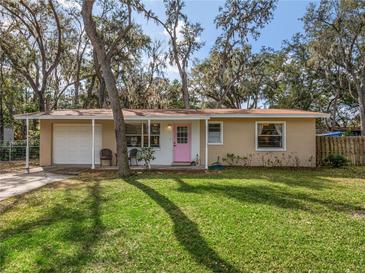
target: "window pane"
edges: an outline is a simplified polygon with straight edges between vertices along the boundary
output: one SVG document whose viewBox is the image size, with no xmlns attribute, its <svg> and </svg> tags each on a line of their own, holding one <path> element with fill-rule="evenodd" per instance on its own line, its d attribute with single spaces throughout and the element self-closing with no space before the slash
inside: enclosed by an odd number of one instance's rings
<svg viewBox="0 0 365 274">
<path fill-rule="evenodd" d="M 176 138 L 177 138 L 176 142 L 179 144 L 187 144 L 188 142 L 188 127 L 184 126 L 178 126 L 176 129 Z"/>
<path fill-rule="evenodd" d="M 160 147 L 160 136 L 151 136 L 150 139 L 151 141 L 150 146 L 153 147 Z M 148 147 L 148 137 L 146 134 L 144 137 L 144 147 Z"/>
<path fill-rule="evenodd" d="M 258 135 L 282 135 L 282 132 L 283 124 L 273 123 L 271 124 L 259 124 L 258 129 Z"/>
<path fill-rule="evenodd" d="M 160 147 L 160 136 L 151 136 L 150 139 L 151 140 L 150 145 L 152 147 Z"/>
<path fill-rule="evenodd" d="M 134 136 L 128 135 L 127 137 L 126 135 L 127 142 L 127 146 L 130 147 L 141 147 L 141 135 L 138 135 Z"/>
<path fill-rule="evenodd" d="M 152 123 L 151 126 L 151 135 L 156 135 L 154 134 L 159 135 L 160 133 L 160 124 L 156 123 Z"/>
<path fill-rule="evenodd" d="M 282 148 L 282 136 L 258 136 L 258 147 L 261 148 Z"/>
<path fill-rule="evenodd" d="M 259 148 L 283 148 L 283 132 L 284 124 L 276 123 L 259 123 L 257 129 L 258 141 L 257 139 L 258 147 Z"/>
<path fill-rule="evenodd" d="M 150 127 L 151 131 L 150 129 L 150 134 L 153 135 L 160 135 L 160 124 L 158 123 L 152 123 Z M 143 125 L 144 131 L 144 135 L 148 135 L 148 130 L 147 125 L 145 122 Z"/>
<path fill-rule="evenodd" d="M 126 134 L 137 135 L 142 133 L 141 128 L 142 125 L 140 124 L 126 124 Z"/>
<path fill-rule="evenodd" d="M 219 123 L 215 123 L 217 124 L 210 123 L 208 126 L 208 143 L 220 143 L 222 142 L 221 137 L 221 124 Z"/>
</svg>

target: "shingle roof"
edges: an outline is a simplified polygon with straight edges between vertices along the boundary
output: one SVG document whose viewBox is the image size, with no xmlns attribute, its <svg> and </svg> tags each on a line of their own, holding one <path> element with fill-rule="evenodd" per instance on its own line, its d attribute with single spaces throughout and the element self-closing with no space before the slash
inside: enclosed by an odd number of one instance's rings
<svg viewBox="0 0 365 274">
<path fill-rule="evenodd" d="M 315 112 L 292 109 L 123 109 L 123 114 L 126 119 L 151 118 L 180 118 L 193 117 L 197 118 L 222 117 L 260 117 L 258 116 L 267 117 L 312 117 L 316 118 L 327 117 L 327 114 L 319 112 Z M 111 109 L 69 109 L 65 110 L 56 110 L 45 112 L 28 113 L 15 115 L 15 119 L 66 119 L 70 118 L 89 119 L 93 118 L 98 119 L 112 119 L 113 115 Z"/>
</svg>

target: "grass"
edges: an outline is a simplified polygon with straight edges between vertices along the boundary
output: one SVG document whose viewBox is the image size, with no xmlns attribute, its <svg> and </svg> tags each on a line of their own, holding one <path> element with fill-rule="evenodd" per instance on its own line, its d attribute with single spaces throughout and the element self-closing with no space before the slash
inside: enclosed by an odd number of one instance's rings
<svg viewBox="0 0 365 274">
<path fill-rule="evenodd" d="M 51 185 L 25 195 L 6 200 L 0 203 L 0 272 L 208 272 L 212 271 L 241 272 L 348 272 L 365 272 L 365 167 L 342 169 L 297 170 L 256 168 L 248 169 L 230 169 L 220 173 L 161 173 L 155 172 L 139 174 L 125 181 L 117 178 L 111 173 L 85 173 L 76 178 Z"/>
</svg>

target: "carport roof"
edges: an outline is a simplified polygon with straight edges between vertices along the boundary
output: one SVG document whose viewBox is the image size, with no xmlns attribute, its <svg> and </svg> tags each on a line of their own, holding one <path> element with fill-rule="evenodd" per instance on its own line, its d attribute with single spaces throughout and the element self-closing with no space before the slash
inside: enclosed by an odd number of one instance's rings
<svg viewBox="0 0 365 274">
<path fill-rule="evenodd" d="M 165 119 L 198 119 L 221 118 L 292 118 L 324 118 L 328 117 L 328 114 L 317 112 L 306 111 L 293 109 L 123 109 L 123 114 L 126 120 Z M 65 110 L 56 110 L 44 112 L 27 113 L 15 115 L 15 119 L 97 119 L 104 119 L 109 120 L 113 119 L 112 109 L 67 109 Z"/>
</svg>

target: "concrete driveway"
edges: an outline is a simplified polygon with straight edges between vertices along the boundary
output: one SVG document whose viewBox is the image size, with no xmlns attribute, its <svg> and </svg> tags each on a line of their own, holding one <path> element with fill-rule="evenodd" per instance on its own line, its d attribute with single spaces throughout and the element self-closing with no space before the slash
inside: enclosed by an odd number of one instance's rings
<svg viewBox="0 0 365 274">
<path fill-rule="evenodd" d="M 43 168 L 36 168 L 31 170 L 29 174 L 21 173 L 12 173 L 0 174 L 0 201 L 13 196 L 28 192 L 43 186 L 47 184 L 63 180 L 71 176 L 69 175 L 55 174 L 43 171 Z"/>
</svg>

